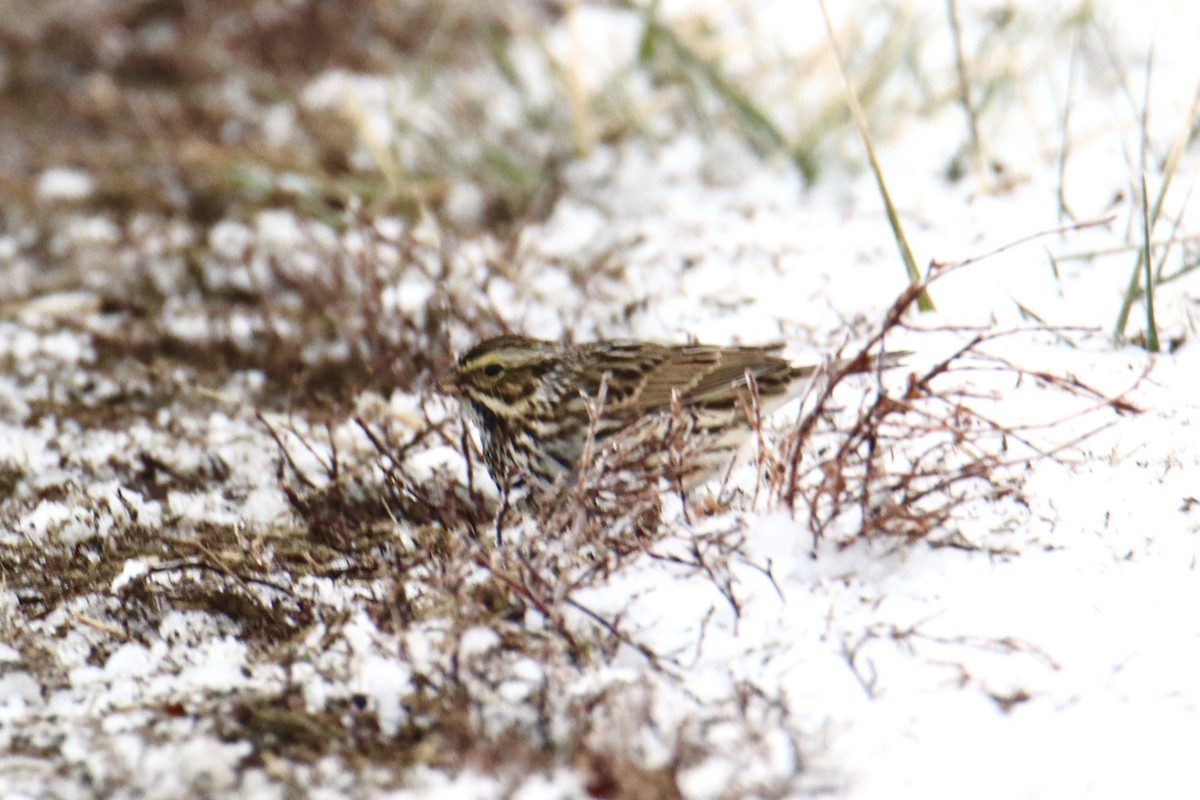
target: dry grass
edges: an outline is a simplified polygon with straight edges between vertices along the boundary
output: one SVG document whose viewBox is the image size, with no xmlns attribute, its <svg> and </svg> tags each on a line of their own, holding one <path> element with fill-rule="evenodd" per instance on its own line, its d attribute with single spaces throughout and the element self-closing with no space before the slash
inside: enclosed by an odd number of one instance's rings
<svg viewBox="0 0 1200 800">
<path fill-rule="evenodd" d="M 157 709 L 164 719 L 182 715 L 224 739 L 251 743 L 250 766 L 278 758 L 301 764 L 334 754 L 350 765 L 383 767 L 398 775 L 416 763 L 448 770 L 482 769 L 511 779 L 566 763 L 583 771 L 598 797 L 677 797 L 679 773 L 712 753 L 700 732 L 677 731 L 670 765 L 647 770 L 631 760 L 611 725 L 638 726 L 625 695 L 607 688 L 585 696 L 567 689 L 580 670 L 633 651 L 668 688 L 685 674 L 685 658 L 645 639 L 620 613 L 597 610 L 588 598 L 616 575 L 652 562 L 710 583 L 736 617 L 742 612 L 735 566 L 753 564 L 738 511 L 754 505 L 792 510 L 799 530 L 849 546 L 858 538 L 888 537 L 906 545 L 977 546 L 956 536 L 957 513 L 973 503 L 1020 498 L 1019 468 L 1033 457 L 1059 458 L 1061 450 L 1039 450 L 1038 437 L 1077 416 L 1047 422 L 1044 429 L 1007 426 L 984 411 L 993 398 L 966 393 L 961 377 L 983 370 L 1081 400 L 1086 415 L 1134 412 L 1123 398 L 1107 398 L 1068 376 L 1028 370 L 983 353 L 995 334 L 979 333 L 925 370 L 897 371 L 865 393 L 850 364 L 815 385 L 796 424 L 777 432 L 747 411 L 756 432 L 759 485 L 728 488 L 716 499 L 688 495 L 679 488 L 703 443 L 687 437 L 681 424 L 664 442 L 660 426 L 635 426 L 613 446 L 592 448 L 576 482 L 543 499 L 537 512 L 503 506 L 483 483 L 481 471 L 422 466 L 422 455 L 437 447 L 479 464 L 472 440 L 436 400 L 422 404 L 415 419 L 396 420 L 381 408 L 360 410 L 349 425 L 311 382 L 285 414 L 257 414 L 261 442 L 275 445 L 278 483 L 293 512 L 274 529 L 246 532 L 236 525 L 195 525 L 173 517 L 152 528 L 139 523 L 135 511 L 98 508 L 118 522 L 114 530 L 79 540 L 33 539 L 0 547 L 0 568 L 27 624 L 63 615 L 89 632 L 96 664 L 129 641 L 151 646 L 166 615 L 198 611 L 247 644 L 259 664 L 312 664 L 326 643 L 338 642 L 356 607 L 396 643 L 437 630 L 435 651 L 417 663 L 396 652 L 414 670 L 399 729 L 388 729 L 366 699 L 334 697 L 318 713 L 306 709 L 299 686 L 203 699 Z M 386 342 L 358 334 L 383 318 L 375 288 L 361 277 L 364 261 L 342 257 L 320 279 L 293 280 L 287 290 L 312 304 L 285 305 L 277 292 L 262 292 L 248 307 L 264 324 L 360 342 L 356 359 L 396 382 L 428 374 L 449 351 L 427 347 L 418 362 L 396 354 L 432 337 L 419 323 L 399 321 Z M 218 459 L 188 471 L 172 464 L 170 455 L 149 450 L 112 468 L 121 485 L 148 498 L 209 489 L 230 481 L 230 467 Z M 537 664 L 540 674 L 511 718 L 496 720 L 491 705 L 520 662 Z M 921 286 L 905 290 L 859 355 L 865 358 L 903 330 Z M 755 696 L 721 713 L 750 736 L 780 702 Z M 9 497 L 6 515 L 46 500 L 79 501 L 68 488 Z M 258 353 L 278 366 L 298 357 L 298 342 L 277 337 Z M 30 666 L 45 661 L 35 637 L 10 631 L 9 640 Z M 345 305 L 337 314 L 318 313 L 316 299 L 324 292 Z M 124 423 L 125 415 L 99 414 L 89 422 L 96 431 Z M 430 317 L 466 300 L 435 296 L 426 308 Z M 663 494 L 682 498 L 681 513 L 663 516 Z M 148 566 L 128 581 L 115 581 L 131 562 Z M 280 326 L 283 315 L 312 320 L 312 327 Z M 347 428 L 358 432 L 360 446 L 340 450 Z M 322 676 L 335 684 L 349 679 L 335 665 Z M 482 651 L 471 643 L 481 630 L 495 638 Z M 66 680 L 47 663 L 44 680 Z M 39 741 L 31 738 L 17 748 L 35 752 Z M 102 373 L 112 366 L 106 356 L 94 368 Z M 337 586 L 334 600 L 321 586 Z"/>
<path fill-rule="evenodd" d="M 854 363 L 883 348 L 889 336 L 904 329 L 925 286 L 915 283 L 898 298 L 879 329 L 844 368 L 830 375 L 813 395 L 805 413 L 774 448 L 760 448 L 759 458 L 769 498 L 807 518 L 815 541 L 831 533 L 843 544 L 862 536 L 892 536 L 912 541 L 954 535 L 955 513 L 973 502 L 1019 497 L 1019 474 L 1031 463 L 1043 458 L 1056 459 L 1114 421 L 1117 415 L 1139 411 L 1123 396 L 1109 397 L 1069 375 L 1033 370 L 989 352 L 990 347 L 1014 336 L 1045 333 L 1044 329 L 1025 331 L 952 330 L 964 343 L 924 370 L 909 370 L 902 394 L 891 395 L 881 386 L 849 420 L 838 409 L 834 391 L 853 371 Z M 1032 381 L 1050 393 L 1079 400 L 1074 409 L 1057 417 L 1014 424 L 1003 421 L 999 394 L 970 387 L 963 377 L 984 374 L 999 383 L 1017 386 Z M 1060 429 L 1085 425 L 1069 442 L 1045 445 Z M 909 330 L 910 338 L 946 332 L 945 328 Z M 951 270 L 936 271 L 933 281 Z"/>
<path fill-rule="evenodd" d="M 755 506 L 789 510 L 813 541 L 887 537 L 902 546 L 974 545 L 955 539 L 956 513 L 970 502 L 1020 497 L 1019 465 L 1039 456 L 1038 431 L 992 419 L 959 379 L 980 369 L 1078 398 L 1099 421 L 1134 409 L 1059 374 L 1033 372 L 985 353 L 994 336 L 972 332 L 959 351 L 862 396 L 847 368 L 825 376 L 794 426 L 776 432 L 754 418 L 760 481 L 707 498 L 678 489 L 701 444 L 677 433 L 665 442 L 644 426 L 581 464 L 580 479 L 534 513 L 506 507 L 486 486 L 470 436 L 431 399 L 408 421 L 358 407 L 365 395 L 424 391 L 453 358 L 452 338 L 484 337 L 513 323 L 485 294 L 489 281 L 519 277 L 520 232 L 551 209 L 577 129 L 562 111 L 522 104 L 528 140 L 485 127 L 486 102 L 465 103 L 409 164 L 384 151 L 369 170 L 351 161 L 364 132 L 353 115 L 304 111 L 294 94 L 325 70 L 440 75 L 490 68 L 520 95 L 519 79 L 506 69 L 511 45 L 563 13 L 555 3 L 522 2 L 516 12 L 452 3 L 163 4 L 127 0 L 90 5 L 68 25 L 63 2 L 0 13 L 8 69 L 0 106 L 0 173 L 7 229 L 22 232 L 2 296 L 6 318 L 45 292 L 84 290 L 95 306 L 30 324 L 80 335 L 95 353 L 85 364 L 0 363 L 26 389 L 47 383 L 21 424 L 54 428 L 61 474 L 35 475 L 0 453 L 0 578 L 17 599 L 3 637 L 45 690 L 69 685 L 68 669 L 49 652 L 42 636 L 83 635 L 94 666 L 128 643 L 154 646 L 165 617 L 190 612 L 249 646 L 251 663 L 286 675 L 274 689 L 146 702 L 146 739 L 168 739 L 173 721 L 252 747 L 243 766 L 313 763 L 332 754 L 361 774 L 380 766 L 397 786 L 411 765 L 495 773 L 514 786 L 530 772 L 565 766 L 579 770 L 596 798 L 676 798 L 681 772 L 714 753 L 700 723 L 674 732 L 666 765 L 646 766 L 628 748 L 655 692 L 678 685 L 682 661 L 586 598 L 615 576 L 651 561 L 710 582 L 737 616 L 741 602 L 733 566 L 748 561 L 742 511 Z M 789 131 L 703 51 L 704 36 L 671 31 L 650 13 L 641 67 L 682 118 L 701 127 L 731 125 L 765 152 L 780 150 L 812 178 L 847 120 L 827 102 L 817 124 Z M 138 503 L 205 491 L 239 500 L 238 468 L 217 451 L 198 463 L 183 463 L 177 450 L 210 450 L 203 421 L 222 414 L 245 424 L 260 451 L 274 453 L 274 476 L 291 512 L 266 529 L 197 522 L 168 510 L 155 525 L 141 518 Z M 349 685 L 346 663 L 316 666 L 362 611 L 385 638 L 392 659 L 413 669 L 403 720 L 391 731 L 363 695 L 336 695 L 315 713 L 305 705 L 302 665 L 337 687 Z M 41 171 L 64 164 L 87 170 L 97 188 L 83 204 L 46 204 L 35 195 Z M 582 667 L 609 663 L 630 650 L 651 667 L 645 685 L 574 691 Z M 601 142 L 647 134 L 615 85 L 590 100 Z M 741 687 L 736 704 L 712 712 L 752 737 L 784 712 L 780 701 Z M 59 501 L 86 515 L 85 534 L 33 536 L 16 525 L 30 510 Z M 171 434 L 174 445 L 134 443 L 101 463 L 85 460 L 88 441 L 141 428 Z M 284 250 L 256 235 L 252 221 L 266 209 L 290 210 L 299 236 Z M 920 285 L 906 291 L 863 348 L 864 356 L 903 332 Z M 458 181 L 479 189 L 482 213 L 469 231 L 446 211 L 449 188 Z M 865 69 L 868 100 L 909 50 L 904 31 Z M 619 252 L 566 268 L 581 294 L 600 276 L 623 277 Z M 532 663 L 540 669 L 511 718 L 493 719 L 496 701 Z M 61 742 L 39 730 L 15 734 L 11 751 L 52 759 Z M 469 235 L 488 235 L 499 256 L 464 268 L 456 246 Z M 261 121 L 284 105 L 297 116 L 285 143 L 274 141 Z M 437 448 L 458 451 L 471 468 L 427 467 L 420 458 Z M 71 237 L 71 225 L 95 217 L 113 226 L 110 238 Z M 388 291 L 405 283 L 428 289 L 420 300 L 402 305 Z M 122 487 L 117 500 L 96 499 L 84 489 L 105 480 Z M 449 140 L 464 140 L 474 155 L 437 160 Z M 231 225 L 247 224 L 243 247 L 219 244 Z M 404 648 L 418 634 L 437 644 L 419 659 Z M 787 792 L 782 781 L 747 788 L 769 798 Z M 340 450 L 348 427 L 362 442 Z M 478 632 L 494 633 L 494 645 L 478 647 Z M 131 563 L 146 570 L 118 581 Z"/>
</svg>

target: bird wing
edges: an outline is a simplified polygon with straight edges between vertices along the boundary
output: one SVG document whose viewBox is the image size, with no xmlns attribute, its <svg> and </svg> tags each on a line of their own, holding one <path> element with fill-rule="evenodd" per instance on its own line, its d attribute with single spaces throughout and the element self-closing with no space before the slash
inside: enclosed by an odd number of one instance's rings
<svg viewBox="0 0 1200 800">
<path fill-rule="evenodd" d="M 612 370 L 610 396 L 616 404 L 625 400 L 631 413 L 638 415 L 671 407 L 673 393 L 677 392 L 682 406 L 701 405 L 717 408 L 733 408 L 737 401 L 737 388 L 745 386 L 747 372 L 761 383 L 786 383 L 789 367 L 788 363 L 774 354 L 778 348 L 723 348 L 699 346 L 662 346 L 649 353 L 644 350 L 635 370 Z M 612 390 L 628 385 L 631 389 L 623 395 Z"/>
<path fill-rule="evenodd" d="M 608 416 L 628 421 L 653 412 L 671 408 L 673 394 L 677 391 L 680 405 L 732 411 L 738 407 L 738 397 L 747 385 L 747 374 L 753 377 L 765 409 L 773 408 L 796 394 L 804 380 L 823 370 L 836 370 L 858 362 L 857 358 L 803 366 L 795 366 L 777 354 L 784 345 L 735 347 L 655 345 L 631 341 L 611 341 L 597 347 L 593 355 L 597 369 L 579 377 L 585 393 L 594 397 L 598 391 L 602 374 L 607 374 L 606 405 Z M 908 353 L 903 350 L 864 359 L 856 372 L 897 366 Z"/>
<path fill-rule="evenodd" d="M 685 405 L 703 405 L 709 407 L 734 408 L 742 391 L 748 384 L 747 375 L 752 376 L 762 393 L 775 394 L 786 390 L 791 368 L 787 361 L 773 354 L 773 350 L 760 348 L 739 348 L 717 351 L 718 360 L 708 371 L 696 370 L 694 384 L 680 388 L 681 402 Z"/>
</svg>

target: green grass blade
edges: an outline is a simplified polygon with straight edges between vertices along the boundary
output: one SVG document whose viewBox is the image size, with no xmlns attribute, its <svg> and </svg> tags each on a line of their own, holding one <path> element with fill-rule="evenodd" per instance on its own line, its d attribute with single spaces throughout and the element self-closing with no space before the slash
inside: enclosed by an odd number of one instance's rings
<svg viewBox="0 0 1200 800">
<path fill-rule="evenodd" d="M 1141 179 L 1141 193 L 1143 228 L 1143 248 L 1141 261 L 1144 268 L 1146 320 L 1146 337 L 1147 349 L 1151 352 L 1160 352 L 1160 347 L 1154 309 L 1154 280 L 1152 266 L 1151 241 L 1150 237 L 1151 225 L 1146 183 L 1144 173 Z"/>
<path fill-rule="evenodd" d="M 920 283 L 921 277 L 894 204 L 892 200 L 868 130 L 864 111 L 859 103 L 847 70 L 843 54 L 837 42 L 824 0 L 818 0 L 824 19 L 829 40 L 843 80 L 852 115 L 864 144 L 870 165 L 878 187 L 892 231 L 909 279 L 913 283 Z M 936 308 L 926 289 L 922 289 L 917 301 L 920 311 L 931 311 Z"/>
</svg>

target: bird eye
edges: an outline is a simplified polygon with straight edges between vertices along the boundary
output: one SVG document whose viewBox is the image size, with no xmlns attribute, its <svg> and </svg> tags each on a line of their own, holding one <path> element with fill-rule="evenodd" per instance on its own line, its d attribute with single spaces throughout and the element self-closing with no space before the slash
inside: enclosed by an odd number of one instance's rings
<svg viewBox="0 0 1200 800">
<path fill-rule="evenodd" d="M 503 368 L 500 364 L 492 363 L 484 367 L 483 373 L 486 377 L 493 378 L 499 377 L 503 373 Z"/>
</svg>

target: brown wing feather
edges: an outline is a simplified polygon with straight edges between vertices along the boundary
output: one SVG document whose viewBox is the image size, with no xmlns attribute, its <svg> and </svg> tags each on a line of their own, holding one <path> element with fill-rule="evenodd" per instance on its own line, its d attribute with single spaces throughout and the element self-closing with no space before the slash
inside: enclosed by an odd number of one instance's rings
<svg viewBox="0 0 1200 800">
<path fill-rule="evenodd" d="M 671 406 L 673 391 L 677 391 L 682 405 L 718 408 L 735 408 L 739 389 L 746 386 L 747 372 L 755 378 L 760 396 L 781 401 L 792 392 L 794 383 L 820 369 L 820 365 L 798 367 L 777 355 L 783 344 L 758 347 L 715 347 L 700 345 L 673 346 L 618 340 L 593 345 L 592 356 L 605 367 L 579 376 L 579 383 L 586 393 L 594 396 L 599 389 L 600 374 L 610 373 L 607 399 L 607 415 L 628 420 Z M 894 366 L 905 353 L 885 354 L 883 366 Z M 842 361 L 827 365 L 836 370 L 848 362 Z M 874 359 L 869 359 L 862 369 L 874 369 Z"/>
<path fill-rule="evenodd" d="M 685 405 L 697 404 L 722 407 L 735 405 L 739 390 L 747 385 L 747 374 L 753 375 L 761 390 L 774 395 L 786 387 L 791 368 L 788 362 L 766 350 L 745 348 L 720 352 L 720 362 L 710 371 L 700 374 L 695 384 L 682 393 L 681 399 Z"/>
<path fill-rule="evenodd" d="M 643 362 L 639 382 L 640 390 L 627 398 L 630 411 L 638 415 L 670 406 L 673 390 L 678 392 L 682 405 L 732 406 L 736 401 L 735 386 L 744 386 L 747 370 L 760 381 L 786 383 L 790 368 L 786 361 L 772 353 L 779 348 L 722 348 L 699 346 L 658 346 L 649 362 Z"/>
</svg>

